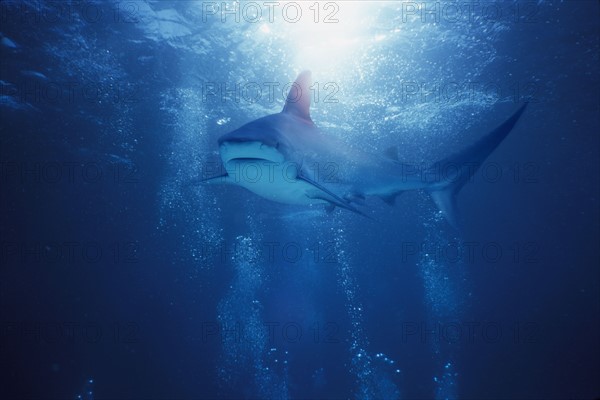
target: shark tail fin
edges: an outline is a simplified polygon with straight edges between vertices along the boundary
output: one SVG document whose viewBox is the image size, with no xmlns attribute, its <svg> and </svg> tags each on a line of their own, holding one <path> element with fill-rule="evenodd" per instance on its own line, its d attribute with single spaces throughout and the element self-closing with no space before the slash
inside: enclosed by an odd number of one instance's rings
<svg viewBox="0 0 600 400">
<path fill-rule="evenodd" d="M 427 190 L 438 208 L 453 227 L 458 229 L 459 222 L 456 204 L 456 195 L 468 181 L 472 179 L 473 175 L 480 167 L 484 161 L 499 145 L 514 127 L 529 103 L 525 103 L 510 117 L 495 129 L 473 144 L 461 151 L 436 163 L 434 166 L 438 174 L 444 176 L 444 179 L 431 184 Z M 453 175 L 447 178 L 446 175 Z"/>
</svg>

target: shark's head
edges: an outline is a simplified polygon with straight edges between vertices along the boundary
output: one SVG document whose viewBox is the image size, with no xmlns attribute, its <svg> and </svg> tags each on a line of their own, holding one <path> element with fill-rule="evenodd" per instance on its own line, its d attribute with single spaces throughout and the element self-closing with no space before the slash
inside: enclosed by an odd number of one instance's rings
<svg viewBox="0 0 600 400">
<path fill-rule="evenodd" d="M 291 88 L 282 112 L 264 117 L 253 121 L 220 137 L 218 141 L 222 160 L 226 166 L 233 162 L 249 162 L 260 161 L 276 163 L 281 163 L 294 157 L 290 149 L 295 148 L 299 137 L 307 138 L 307 131 L 317 130 L 309 116 L 310 100 L 310 71 L 304 71 L 298 77 Z"/>
</svg>

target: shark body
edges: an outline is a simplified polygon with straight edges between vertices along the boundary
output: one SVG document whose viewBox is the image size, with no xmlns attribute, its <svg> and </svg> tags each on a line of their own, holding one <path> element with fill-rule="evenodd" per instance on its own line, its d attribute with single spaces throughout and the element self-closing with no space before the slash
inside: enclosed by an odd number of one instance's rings
<svg viewBox="0 0 600 400">
<path fill-rule="evenodd" d="M 511 131 L 525 109 L 526 103 L 501 125 L 475 143 L 458 153 L 432 164 L 431 173 L 415 173 L 413 166 L 398 161 L 397 151 L 393 148 L 388 150 L 385 157 L 379 157 L 351 148 L 320 131 L 310 118 L 310 93 L 311 77 L 309 71 L 304 71 L 298 76 L 287 98 L 282 112 L 260 118 L 222 136 L 218 140 L 220 154 L 225 173 L 201 181 L 209 183 L 227 183 L 241 186 L 267 199 L 281 203 L 304 205 L 324 204 L 328 210 L 340 207 L 368 217 L 359 207 L 367 197 L 377 196 L 392 206 L 398 195 L 407 190 L 422 189 L 428 191 L 438 207 L 452 226 L 457 226 L 455 196 L 483 162 Z M 452 174 L 439 174 L 434 171 L 452 171 Z"/>
</svg>

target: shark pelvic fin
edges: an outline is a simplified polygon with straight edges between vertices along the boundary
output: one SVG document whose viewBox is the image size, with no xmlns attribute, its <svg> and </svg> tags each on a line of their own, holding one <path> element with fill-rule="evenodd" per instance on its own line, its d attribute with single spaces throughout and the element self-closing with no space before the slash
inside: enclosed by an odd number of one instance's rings
<svg viewBox="0 0 600 400">
<path fill-rule="evenodd" d="M 309 122 L 312 123 L 310 116 L 310 100 L 311 96 L 310 87 L 312 83 L 311 72 L 306 70 L 299 74 L 295 81 L 292 85 L 289 92 L 282 112 L 292 114 Z"/>
<path fill-rule="evenodd" d="M 455 194 L 450 190 L 436 190 L 428 192 L 436 205 L 448 222 L 452 227 L 458 230 L 460 228 L 459 224 L 458 211 Z"/>
<path fill-rule="evenodd" d="M 394 206 L 397 196 L 403 192 L 397 192 L 399 193 L 395 193 L 388 195 L 383 195 L 379 196 L 384 202 L 390 206 Z"/>
<path fill-rule="evenodd" d="M 325 211 L 329 214 L 333 212 L 335 209 L 335 205 L 331 203 L 328 203 L 325 207 Z"/>
<path fill-rule="evenodd" d="M 365 197 L 363 194 L 355 192 L 351 192 L 344 195 L 344 200 L 349 203 L 356 203 L 362 205 L 364 205 L 365 201 Z"/>
</svg>

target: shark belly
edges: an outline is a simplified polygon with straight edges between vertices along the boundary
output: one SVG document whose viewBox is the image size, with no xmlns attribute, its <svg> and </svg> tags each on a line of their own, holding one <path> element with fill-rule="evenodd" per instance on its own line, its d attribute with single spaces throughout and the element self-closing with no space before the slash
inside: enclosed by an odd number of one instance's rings
<svg viewBox="0 0 600 400">
<path fill-rule="evenodd" d="M 307 182 L 298 178 L 298 172 L 297 165 L 292 162 L 275 162 L 262 159 L 234 159 L 227 162 L 226 167 L 228 175 L 228 182 L 245 188 L 254 193 L 269 200 L 285 204 L 303 205 L 322 204 L 328 203 L 326 200 L 316 197 L 315 188 Z"/>
</svg>

